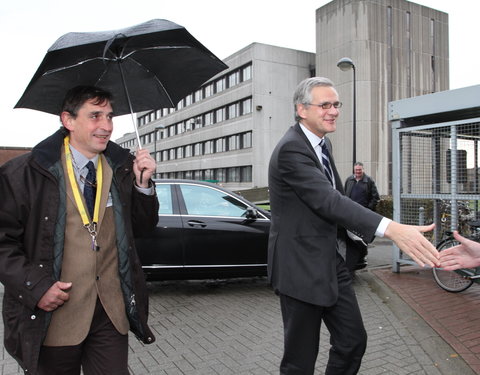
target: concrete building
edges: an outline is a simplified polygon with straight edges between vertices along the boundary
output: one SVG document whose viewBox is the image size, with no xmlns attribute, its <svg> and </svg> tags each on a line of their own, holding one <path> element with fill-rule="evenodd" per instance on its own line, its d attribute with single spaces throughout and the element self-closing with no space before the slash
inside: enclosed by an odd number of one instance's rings
<svg viewBox="0 0 480 375">
<path fill-rule="evenodd" d="M 316 75 L 330 77 L 335 83 L 343 105 L 336 132 L 330 135 L 334 145 L 334 156 L 340 175 L 345 178 L 352 173 L 353 125 L 353 71 L 342 71 L 336 66 L 340 58 L 347 57 L 354 61 L 356 82 L 356 160 L 364 163 L 366 172 L 374 178 L 381 194 L 391 193 L 391 129 L 388 119 L 388 102 L 449 89 L 448 14 L 404 0 L 335 0 L 318 9 L 316 13 Z"/>
<path fill-rule="evenodd" d="M 380 194 L 391 194 L 391 131 L 387 113 L 387 102 L 449 89 L 448 14 L 404 0 L 335 0 L 316 10 L 316 54 L 254 43 L 224 60 L 229 67 L 186 98 L 174 109 L 167 109 L 139 114 L 138 120 L 142 143 L 157 157 L 159 177 L 214 180 L 233 190 L 240 190 L 267 187 L 268 162 L 274 146 L 294 120 L 292 98 L 294 89 L 301 80 L 315 74 L 333 79 L 343 104 L 336 132 L 330 135 L 334 145 L 334 156 L 340 175 L 344 180 L 352 171 L 353 127 L 353 106 L 355 96 L 356 160 L 364 163 L 366 170 L 376 181 Z M 343 57 L 349 57 L 354 63 L 356 95 L 353 94 L 354 81 L 352 71 L 341 71 L 336 64 Z M 123 147 L 135 148 L 135 138 L 133 132 L 117 140 Z"/>
<path fill-rule="evenodd" d="M 294 89 L 301 80 L 314 75 L 315 54 L 257 43 L 253 43 L 224 60 L 229 68 L 215 76 L 200 88 L 180 102 L 175 109 L 165 109 L 139 114 L 137 118 L 142 145 L 150 150 L 157 160 L 157 178 L 183 178 L 215 181 L 232 190 L 241 190 L 267 186 L 268 163 L 273 149 L 280 138 L 294 121 L 292 98 Z M 137 146 L 134 133 L 130 133 L 115 141 L 122 146 L 133 149 Z"/>
</svg>

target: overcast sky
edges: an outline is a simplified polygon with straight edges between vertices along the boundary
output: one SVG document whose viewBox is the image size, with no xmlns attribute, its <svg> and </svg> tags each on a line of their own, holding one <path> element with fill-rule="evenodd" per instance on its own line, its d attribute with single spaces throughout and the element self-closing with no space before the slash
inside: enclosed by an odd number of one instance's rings
<svg viewBox="0 0 480 375">
<path fill-rule="evenodd" d="M 218 57 L 224 59 L 247 45 L 256 42 L 315 52 L 315 10 L 329 2 L 322 0 L 296 0 L 281 2 L 277 0 L 244 0 L 240 1 L 212 0 L 120 0 L 112 1 L 84 0 L 76 2 L 65 0 L 3 0 L 0 5 L 0 30 L 2 51 L 0 61 L 1 104 L 0 109 L 0 146 L 20 146 L 31 147 L 60 127 L 58 117 L 33 110 L 13 108 L 25 89 L 48 49 L 58 37 L 69 32 L 86 32 L 118 29 L 134 25 L 155 18 L 167 19 L 183 26 Z M 450 89 L 480 84 L 480 51 L 478 47 L 480 0 L 420 0 L 415 2 L 449 13 Z M 114 140 L 126 132 L 134 131 L 130 116 L 123 116 L 115 119 Z"/>
</svg>

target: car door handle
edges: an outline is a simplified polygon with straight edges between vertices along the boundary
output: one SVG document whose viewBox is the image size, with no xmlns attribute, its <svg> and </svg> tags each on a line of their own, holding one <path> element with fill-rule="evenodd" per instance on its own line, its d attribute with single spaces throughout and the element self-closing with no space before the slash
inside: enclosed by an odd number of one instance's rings
<svg viewBox="0 0 480 375">
<path fill-rule="evenodd" d="M 190 220 L 186 223 L 190 226 L 193 227 L 197 227 L 199 226 L 203 228 L 206 227 L 206 223 L 200 221 L 194 220 Z"/>
</svg>

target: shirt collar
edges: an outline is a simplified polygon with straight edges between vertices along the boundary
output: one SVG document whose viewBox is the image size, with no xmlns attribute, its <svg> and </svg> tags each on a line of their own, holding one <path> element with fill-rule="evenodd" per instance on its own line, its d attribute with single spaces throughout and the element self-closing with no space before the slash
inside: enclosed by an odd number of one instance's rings
<svg viewBox="0 0 480 375">
<path fill-rule="evenodd" d="M 80 152 L 77 150 L 70 144 L 69 146 L 73 157 L 78 168 L 81 170 L 86 167 L 86 164 L 91 160 L 94 164 L 95 168 L 97 168 L 98 159 L 99 155 L 95 155 L 92 159 L 89 159 Z"/>
<path fill-rule="evenodd" d="M 324 139 L 324 137 L 321 138 L 319 137 L 308 129 L 301 123 L 299 122 L 300 127 L 311 144 L 314 149 L 318 146 L 322 139 Z"/>
</svg>

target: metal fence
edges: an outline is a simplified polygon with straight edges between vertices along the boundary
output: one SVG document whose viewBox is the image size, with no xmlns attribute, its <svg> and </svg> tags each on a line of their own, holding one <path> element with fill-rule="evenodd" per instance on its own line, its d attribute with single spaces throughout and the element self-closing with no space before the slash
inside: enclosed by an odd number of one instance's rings
<svg viewBox="0 0 480 375">
<path fill-rule="evenodd" d="M 436 230 L 427 236 L 435 245 L 439 242 L 446 231 L 457 230 L 467 234 L 469 228 L 466 222 L 479 218 L 480 178 L 480 118 L 469 119 L 435 124 L 407 126 L 400 121 L 392 121 L 392 155 L 393 175 L 392 188 L 394 204 L 394 220 L 407 224 L 436 224 Z M 395 247 L 393 271 L 398 272 L 401 263 L 414 263 L 404 254 Z"/>
</svg>

